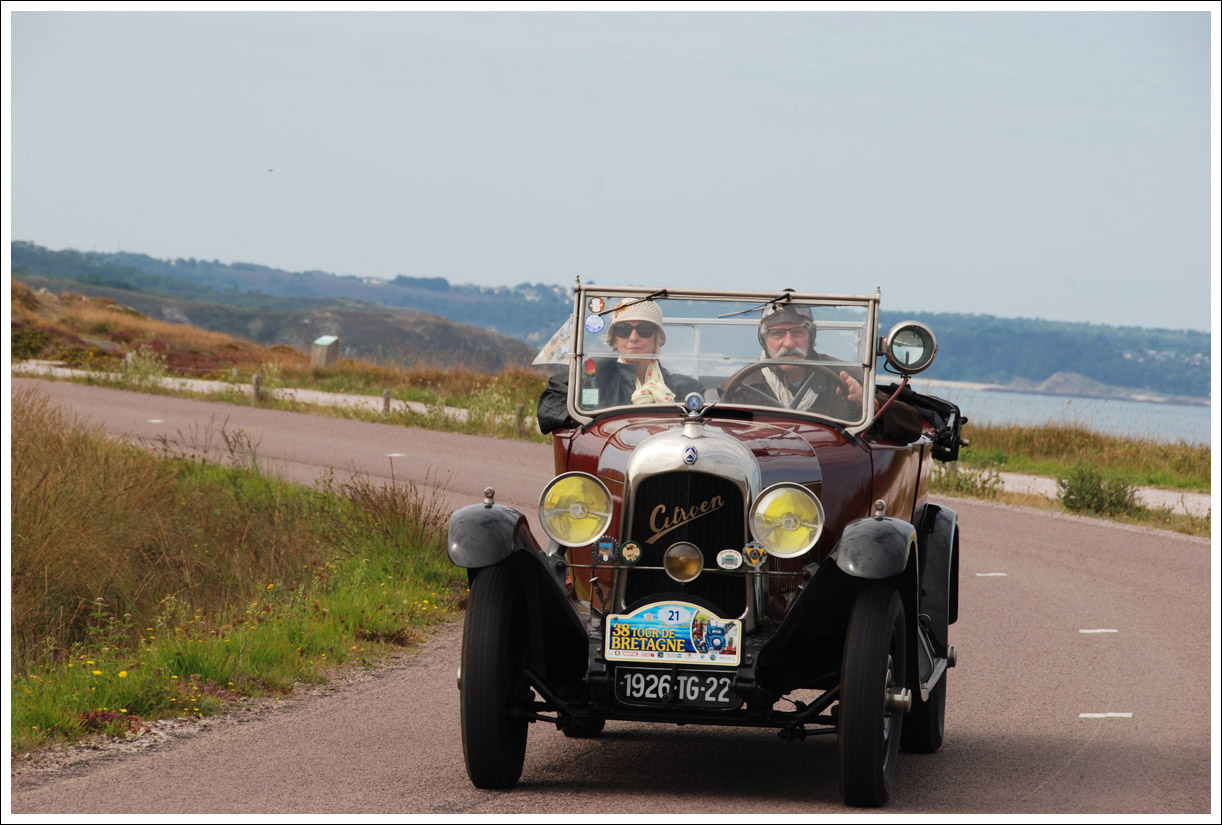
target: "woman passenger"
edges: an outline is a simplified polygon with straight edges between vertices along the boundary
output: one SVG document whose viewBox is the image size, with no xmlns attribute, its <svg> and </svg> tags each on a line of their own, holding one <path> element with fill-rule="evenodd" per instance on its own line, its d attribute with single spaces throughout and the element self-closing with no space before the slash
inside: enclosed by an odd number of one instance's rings
<svg viewBox="0 0 1222 825">
<path fill-rule="evenodd" d="M 626 405 L 672 403 L 692 392 L 703 392 L 703 387 L 694 379 L 668 371 L 658 362 L 658 354 L 666 339 L 661 308 L 654 301 L 624 298 L 612 313 L 606 342 L 618 354 L 616 358 L 592 359 L 594 371 L 592 386 L 583 381 L 583 392 L 590 389 L 597 395 L 583 398 L 583 406 L 606 408 Z M 568 371 L 551 377 L 538 403 L 538 419 L 541 432 L 548 433 L 556 429 L 575 426 L 567 411 Z"/>
</svg>

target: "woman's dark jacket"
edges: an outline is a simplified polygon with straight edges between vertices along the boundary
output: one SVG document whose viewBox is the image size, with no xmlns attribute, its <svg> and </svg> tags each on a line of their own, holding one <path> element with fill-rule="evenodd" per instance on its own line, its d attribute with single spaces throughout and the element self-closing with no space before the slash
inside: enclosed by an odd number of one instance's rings
<svg viewBox="0 0 1222 825">
<path fill-rule="evenodd" d="M 604 408 L 631 405 L 631 398 L 636 386 L 636 363 L 622 363 L 615 359 L 600 359 L 596 362 L 595 385 L 599 391 L 599 406 Z M 538 402 L 538 423 L 540 431 L 546 434 L 558 429 L 576 427 L 577 423 L 568 416 L 567 405 L 569 375 L 567 371 L 552 375 Z M 703 386 L 695 380 L 660 367 L 664 383 L 675 395 L 676 401 L 680 402 L 690 392 L 704 392 Z"/>
</svg>

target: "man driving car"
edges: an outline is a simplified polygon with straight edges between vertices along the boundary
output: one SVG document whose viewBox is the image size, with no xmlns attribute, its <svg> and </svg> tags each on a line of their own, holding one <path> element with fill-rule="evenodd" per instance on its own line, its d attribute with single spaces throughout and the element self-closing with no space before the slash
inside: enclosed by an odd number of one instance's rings
<svg viewBox="0 0 1222 825">
<path fill-rule="evenodd" d="M 805 362 L 812 360 L 835 360 L 815 351 L 816 328 L 809 307 L 787 304 L 771 304 L 764 309 L 758 328 L 758 335 L 764 359 L 777 362 L 776 366 L 767 367 L 747 377 L 724 398 L 729 402 L 773 404 L 799 410 L 817 410 L 833 417 L 849 420 L 859 417 L 863 395 L 861 381 L 847 370 L 815 366 Z"/>
</svg>

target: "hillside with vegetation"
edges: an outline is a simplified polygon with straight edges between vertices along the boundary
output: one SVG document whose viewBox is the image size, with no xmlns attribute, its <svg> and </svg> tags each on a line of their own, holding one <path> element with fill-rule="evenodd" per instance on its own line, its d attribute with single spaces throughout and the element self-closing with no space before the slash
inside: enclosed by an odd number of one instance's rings
<svg viewBox="0 0 1222 825">
<path fill-rule="evenodd" d="M 389 281 L 314 271 L 293 273 L 254 264 L 185 259 L 161 260 L 134 253 L 83 253 L 73 250 L 51 251 L 28 242 L 12 243 L 13 273 L 32 285 L 108 297 L 159 318 L 177 315 L 198 325 L 261 341 L 299 346 L 312 334 L 321 334 L 324 316 L 352 334 L 367 327 L 374 341 L 353 345 L 353 356 L 394 359 L 417 351 L 419 337 L 395 349 L 393 339 L 411 326 L 411 310 L 447 318 L 491 334 L 498 333 L 525 345 L 512 357 L 526 360 L 572 312 L 569 286 L 524 283 L 510 289 L 451 284 L 444 278 L 401 275 Z M 1202 331 L 1154 329 L 883 309 L 880 319 L 883 328 L 910 317 L 928 324 L 939 338 L 939 359 L 926 378 L 996 384 L 1027 391 L 1096 396 L 1159 396 L 1167 400 L 1208 399 L 1211 387 L 1211 335 Z M 492 357 L 494 349 L 471 347 L 470 358 Z M 482 368 L 496 370 L 497 363 L 489 360 Z"/>
<path fill-rule="evenodd" d="M 449 285 L 445 279 L 400 276 L 390 281 L 348 275 L 338 276 L 316 271 L 293 273 L 249 263 L 226 264 L 192 259 L 158 260 L 145 255 L 126 253 L 81 253 L 73 250 L 53 251 L 28 243 L 12 242 L 13 274 L 22 278 L 37 275 L 61 278 L 83 285 L 110 287 L 226 306 L 254 309 L 296 307 L 304 300 L 327 304 L 341 299 L 355 306 L 411 309 L 440 316 L 524 342 L 538 350 L 572 310 L 570 286 L 521 284 L 513 289 Z"/>
<path fill-rule="evenodd" d="M 204 300 L 188 300 L 151 293 L 50 277 L 20 276 L 14 282 L 50 294 L 87 296 L 131 309 L 149 319 L 190 325 L 266 346 L 286 347 L 307 354 L 313 342 L 323 335 L 337 336 L 341 357 L 400 366 L 453 367 L 493 371 L 529 366 L 537 350 L 526 343 L 503 335 L 416 310 L 390 308 L 344 300 L 325 301 L 267 296 L 264 302 L 255 306 L 228 305 Z"/>
</svg>

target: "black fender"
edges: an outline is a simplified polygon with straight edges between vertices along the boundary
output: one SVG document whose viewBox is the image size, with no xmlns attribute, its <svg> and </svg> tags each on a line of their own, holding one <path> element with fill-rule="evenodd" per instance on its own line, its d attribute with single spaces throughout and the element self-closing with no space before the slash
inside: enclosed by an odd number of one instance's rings
<svg viewBox="0 0 1222 825">
<path fill-rule="evenodd" d="M 909 618 L 910 648 L 915 651 L 916 613 L 918 594 L 917 568 L 918 534 L 914 525 L 902 519 L 892 517 L 876 518 L 870 517 L 850 523 L 825 561 L 807 565 L 803 572 L 806 583 L 774 634 L 764 643 L 757 656 L 757 674 L 760 682 L 783 692 L 802 686 L 826 689 L 838 684 L 846 630 L 854 602 L 862 586 L 869 581 L 886 581 L 901 594 Z"/>
<path fill-rule="evenodd" d="M 447 551 L 454 565 L 467 569 L 470 582 L 489 567 L 502 566 L 512 570 L 524 596 L 530 644 L 530 666 L 537 679 L 554 691 L 575 689 L 585 672 L 587 641 L 583 621 L 569 601 L 566 586 L 567 563 L 562 553 L 554 552 L 544 553 L 531 532 L 524 516 L 513 508 L 497 504 L 472 504 L 456 511 L 451 515 Z"/>
<path fill-rule="evenodd" d="M 934 504 L 926 504 L 918 521 L 922 525 L 919 535 L 920 557 L 920 601 L 919 612 L 928 617 L 928 635 L 936 655 L 945 656 L 948 644 L 948 626 L 955 623 L 958 617 L 959 563 L 959 536 L 956 511 Z"/>
<path fill-rule="evenodd" d="M 902 574 L 908 565 L 910 553 L 917 543 L 917 535 L 913 524 L 901 519 L 892 517 L 875 518 L 871 517 L 849 523 L 830 556 L 840 570 L 856 578 L 876 580 L 889 578 Z"/>
<path fill-rule="evenodd" d="M 450 560 L 457 566 L 470 570 L 492 566 L 505 560 L 516 550 L 540 551 L 540 547 L 530 530 L 526 517 L 513 508 L 498 504 L 472 504 L 456 510 L 450 517 L 447 550 Z"/>
</svg>

